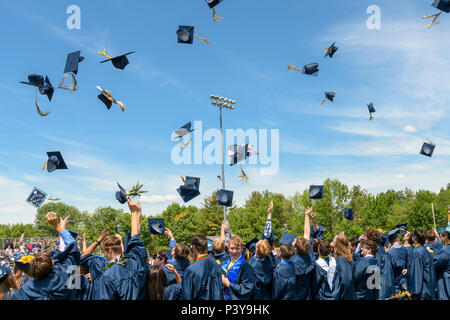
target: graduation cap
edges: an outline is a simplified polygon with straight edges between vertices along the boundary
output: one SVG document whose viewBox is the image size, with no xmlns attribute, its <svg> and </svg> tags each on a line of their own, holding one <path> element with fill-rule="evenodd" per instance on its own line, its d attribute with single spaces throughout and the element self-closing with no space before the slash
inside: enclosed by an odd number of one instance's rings
<svg viewBox="0 0 450 320">
<path fill-rule="evenodd" d="M 250 252 L 251 255 L 255 255 L 254 254 L 256 250 L 256 244 L 259 240 L 256 238 L 254 238 L 248 242 L 244 245 Z"/>
<path fill-rule="evenodd" d="M 39 189 L 37 188 L 33 188 L 33 189 L 29 196 L 27 197 L 26 202 L 37 208 L 39 208 L 44 202 L 47 196 L 47 194 Z"/>
<path fill-rule="evenodd" d="M 324 49 L 326 50 L 325 59 L 328 55 L 331 59 L 333 57 L 336 52 L 339 48 L 340 47 L 336 47 L 335 44 L 337 42 L 335 42 L 329 47 Z"/>
<path fill-rule="evenodd" d="M 126 203 L 127 201 L 127 197 L 126 190 L 118 183 L 117 184 L 119 188 L 120 190 L 119 192 L 118 190 L 115 194 L 116 199 L 122 204 Z"/>
<path fill-rule="evenodd" d="M 39 89 L 40 94 L 44 95 L 48 95 L 47 96 L 50 102 L 51 100 L 54 92 L 54 88 L 51 84 L 49 79 L 47 75 L 45 78 L 45 81 L 42 75 L 34 74 L 32 74 L 28 76 L 28 82 L 24 82 L 22 80 L 20 83 L 36 87 Z"/>
<path fill-rule="evenodd" d="M 125 68 L 129 63 L 127 56 L 128 55 L 135 53 L 135 51 L 129 52 L 125 54 L 119 56 L 113 57 L 108 56 L 106 53 L 106 49 L 104 49 L 100 51 L 97 52 L 101 55 L 105 56 L 107 59 L 103 61 L 99 62 L 102 63 L 104 63 L 110 61 L 112 62 L 113 66 L 117 69 L 119 69 L 124 70 Z"/>
<path fill-rule="evenodd" d="M 317 63 L 311 63 L 304 66 L 302 72 L 304 74 L 315 76 L 317 76 L 319 72 L 319 64 Z"/>
<path fill-rule="evenodd" d="M 373 113 L 377 112 L 376 111 L 373 105 L 373 103 L 369 103 L 371 104 L 367 104 L 369 105 L 367 106 L 369 111 L 370 116 L 370 120 L 372 120 L 373 119 L 372 114 Z"/>
<path fill-rule="evenodd" d="M 345 210 L 344 217 L 349 220 L 353 220 L 353 210 L 350 208 L 346 208 Z"/>
<path fill-rule="evenodd" d="M 187 176 L 184 180 L 184 185 L 180 186 L 177 190 L 177 191 L 185 203 L 200 195 L 199 188 L 200 178 L 196 177 L 191 177 Z"/>
<path fill-rule="evenodd" d="M 191 44 L 193 43 L 194 33 L 194 26 L 188 26 L 180 25 L 179 28 L 176 33 L 178 37 L 178 43 Z"/>
<path fill-rule="evenodd" d="M 98 98 L 104 103 L 108 110 L 111 108 L 112 104 L 113 103 L 117 104 L 122 110 L 123 111 L 125 111 L 125 106 L 122 102 L 118 101 L 112 97 L 110 91 L 108 90 L 103 90 L 101 87 L 97 86 L 95 87 L 102 93 L 98 95 Z"/>
<path fill-rule="evenodd" d="M 252 154 L 258 155 L 258 153 L 254 151 L 252 151 L 253 145 L 249 144 L 244 144 L 246 145 L 232 145 L 227 148 L 227 154 L 231 157 L 231 161 L 230 166 L 231 166 L 240 162 L 244 160 Z"/>
<path fill-rule="evenodd" d="M 233 196 L 234 192 L 232 191 L 222 189 L 217 192 L 218 201 L 218 205 L 227 206 L 225 207 L 230 207 L 232 206 Z"/>
<path fill-rule="evenodd" d="M 430 142 L 424 142 L 420 152 L 420 154 L 430 157 L 432 157 L 432 155 L 434 151 L 436 145 Z"/>
<path fill-rule="evenodd" d="M 310 199 L 323 199 L 323 185 L 311 185 L 310 188 Z"/>
<path fill-rule="evenodd" d="M 84 60 L 85 58 L 81 56 L 80 55 L 81 51 L 78 51 L 68 54 L 66 61 L 64 72 L 65 73 L 72 73 L 77 74 L 78 70 L 78 64 Z"/>
<path fill-rule="evenodd" d="M 155 234 L 164 234 L 165 230 L 165 219 L 161 218 L 149 218 L 148 221 L 148 227 L 149 233 L 150 235 Z"/>
<path fill-rule="evenodd" d="M 80 234 L 77 232 L 73 230 L 69 229 L 66 230 L 71 234 L 71 235 L 74 239 L 75 241 L 77 238 Z"/>
<path fill-rule="evenodd" d="M 177 134 L 177 137 L 175 138 L 181 138 L 190 133 L 194 131 L 194 129 L 191 130 L 191 126 L 192 126 L 191 122 L 188 122 L 180 128 L 173 131 Z"/>
<path fill-rule="evenodd" d="M 67 169 L 69 169 L 68 168 L 60 152 L 56 151 L 57 152 L 47 152 L 48 159 L 42 169 L 43 170 L 44 170 L 46 166 L 48 172 L 52 172 L 56 170 Z"/>
<path fill-rule="evenodd" d="M 287 246 L 292 246 L 293 241 L 297 238 L 297 235 L 285 232 L 284 232 L 281 237 L 279 241 L 280 244 L 289 245 Z"/>
<path fill-rule="evenodd" d="M 331 101 L 332 103 L 334 99 L 334 98 L 336 95 L 336 93 L 332 92 L 325 92 L 325 99 L 321 102 L 322 106 L 326 101 L 327 99 Z"/>
<path fill-rule="evenodd" d="M 216 6 L 224 0 L 206 0 L 204 1 L 208 4 L 209 8 L 213 9 L 213 20 L 216 22 L 220 22 L 221 19 L 222 21 L 222 17 L 220 17 L 216 14 L 215 7 Z"/>
<path fill-rule="evenodd" d="M 438 8 L 437 9 L 447 13 L 450 13 L 450 0 L 436 0 L 432 3 L 432 7 Z"/>
<path fill-rule="evenodd" d="M 398 232 L 399 234 L 400 229 L 397 228 L 392 230 L 388 233 L 388 238 L 390 241 L 396 239 L 398 236 Z"/>
</svg>

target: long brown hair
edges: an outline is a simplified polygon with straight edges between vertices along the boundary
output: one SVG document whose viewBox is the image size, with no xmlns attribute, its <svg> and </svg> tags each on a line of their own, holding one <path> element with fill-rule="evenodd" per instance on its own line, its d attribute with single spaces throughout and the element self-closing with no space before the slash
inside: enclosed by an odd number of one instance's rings
<svg viewBox="0 0 450 320">
<path fill-rule="evenodd" d="M 166 274 L 164 270 L 161 266 L 153 266 L 148 269 L 147 281 L 147 285 L 148 295 L 149 300 L 167 300 L 166 294 L 166 290 L 168 286 L 168 282 Z"/>
<path fill-rule="evenodd" d="M 334 243 L 334 248 L 335 258 L 341 256 L 349 262 L 352 262 L 353 260 L 350 247 L 350 242 L 346 236 L 342 233 L 341 233 L 336 236 Z"/>
</svg>

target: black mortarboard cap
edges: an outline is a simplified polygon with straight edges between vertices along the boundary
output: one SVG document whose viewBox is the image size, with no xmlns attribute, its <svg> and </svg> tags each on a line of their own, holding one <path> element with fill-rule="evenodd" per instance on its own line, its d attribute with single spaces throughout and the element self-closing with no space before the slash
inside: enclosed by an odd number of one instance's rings
<svg viewBox="0 0 450 320">
<path fill-rule="evenodd" d="M 325 57 L 329 56 L 331 58 L 333 57 L 336 52 L 336 51 L 340 48 L 335 46 L 335 41 L 328 49 L 327 47 L 327 51 Z"/>
<path fill-rule="evenodd" d="M 112 105 L 112 101 L 111 101 L 103 94 L 99 94 L 98 97 L 106 106 L 108 110 L 110 109 Z"/>
<path fill-rule="evenodd" d="M 323 197 L 323 185 L 317 186 L 319 185 L 311 185 L 310 188 L 310 199 L 322 199 Z"/>
<path fill-rule="evenodd" d="M 368 107 L 369 113 L 375 113 L 376 111 L 373 105 L 373 103 L 369 103 L 371 104 L 368 104 Z"/>
<path fill-rule="evenodd" d="M 74 239 L 75 241 L 79 235 L 79 233 L 73 230 L 69 229 L 67 229 L 67 230 L 71 235 Z"/>
<path fill-rule="evenodd" d="M 193 131 L 195 131 L 192 129 L 191 131 L 191 126 L 192 126 L 191 122 L 188 122 L 180 128 L 173 131 L 179 136 L 177 138 L 183 137 L 184 136 Z"/>
<path fill-rule="evenodd" d="M 29 196 L 27 197 L 26 202 L 38 208 L 42 205 L 47 197 L 47 194 L 41 190 L 37 188 L 33 188 L 33 189 Z"/>
<path fill-rule="evenodd" d="M 304 74 L 312 75 L 313 76 L 317 76 L 319 72 L 319 64 L 317 63 L 311 63 L 304 66 L 302 72 Z"/>
<path fill-rule="evenodd" d="M 176 33 L 178 38 L 178 43 L 192 44 L 193 43 L 194 33 L 194 26 L 188 26 L 180 25 Z"/>
<path fill-rule="evenodd" d="M 420 154 L 430 157 L 431 157 L 434 151 L 435 147 L 436 146 L 430 143 L 424 142 L 420 152 Z"/>
<path fill-rule="evenodd" d="M 39 88 L 40 93 L 43 95 L 47 95 L 47 96 L 50 102 L 51 101 L 54 91 L 54 89 L 49 80 L 48 76 L 47 75 L 44 82 L 44 86 L 40 87 Z"/>
<path fill-rule="evenodd" d="M 165 219 L 161 218 L 149 218 L 148 220 L 148 224 L 149 234 L 163 234 L 165 231 Z"/>
<path fill-rule="evenodd" d="M 450 13 L 450 0 L 435 0 L 432 5 L 434 7 L 438 9 L 447 13 Z"/>
<path fill-rule="evenodd" d="M 83 58 L 85 57 L 80 56 L 81 51 L 78 51 L 68 54 L 66 61 L 65 70 L 64 68 L 64 73 L 72 73 L 77 74 L 78 70 L 78 64 L 85 59 Z"/>
<path fill-rule="evenodd" d="M 388 238 L 389 240 L 393 240 L 397 238 L 399 231 L 398 227 L 397 229 L 391 230 L 388 234 Z"/>
<path fill-rule="evenodd" d="M 34 74 L 30 74 L 32 75 L 28 75 L 28 80 L 30 84 L 37 86 L 44 86 L 44 79 L 42 75 Z"/>
<path fill-rule="evenodd" d="M 247 145 L 235 145 L 229 146 L 227 150 L 228 154 L 232 157 L 231 159 L 230 166 L 232 166 L 244 160 L 248 157 L 250 156 L 249 145 L 250 144 L 245 144 Z"/>
<path fill-rule="evenodd" d="M 204 1 L 208 4 L 209 8 L 213 8 L 217 5 L 223 1 L 224 0 L 206 0 Z"/>
<path fill-rule="evenodd" d="M 325 95 L 326 99 L 327 99 L 333 102 L 333 100 L 336 95 L 336 93 L 332 92 L 325 92 Z"/>
<path fill-rule="evenodd" d="M 353 210 L 350 208 L 346 208 L 345 210 L 344 217 L 349 220 L 353 220 Z"/>
<path fill-rule="evenodd" d="M 292 246 L 293 241 L 297 238 L 297 235 L 285 232 L 284 232 L 281 237 L 279 241 L 280 245 L 282 244 L 290 246 Z"/>
<path fill-rule="evenodd" d="M 196 177 L 192 177 L 186 176 L 184 185 L 180 186 L 177 190 L 184 202 L 187 202 L 200 195 L 199 188 L 200 178 Z"/>
<path fill-rule="evenodd" d="M 100 62 L 101 63 L 111 61 L 113 65 L 116 69 L 120 69 L 123 70 L 129 63 L 127 56 L 128 55 L 135 53 L 135 51 L 131 51 L 133 52 L 126 53 L 126 54 L 111 58 Z"/>
<path fill-rule="evenodd" d="M 120 191 L 117 191 L 115 195 L 116 199 L 122 204 L 126 203 L 127 202 L 127 198 L 126 191 L 119 183 L 117 183 L 118 187 L 119 187 Z"/>
<path fill-rule="evenodd" d="M 232 191 L 222 189 L 217 192 L 218 201 L 218 205 L 222 205 L 227 207 L 231 207 L 232 206 L 233 196 L 234 192 Z"/>
<path fill-rule="evenodd" d="M 68 169 L 66 164 L 60 152 L 47 152 L 48 158 L 47 166 L 47 170 L 48 172 L 52 172 L 56 170 L 64 169 Z"/>
</svg>

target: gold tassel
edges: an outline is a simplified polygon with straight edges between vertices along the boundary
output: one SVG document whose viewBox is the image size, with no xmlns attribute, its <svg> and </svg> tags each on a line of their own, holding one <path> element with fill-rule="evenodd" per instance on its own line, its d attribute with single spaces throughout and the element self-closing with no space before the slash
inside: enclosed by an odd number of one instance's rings
<svg viewBox="0 0 450 320">
<path fill-rule="evenodd" d="M 371 115 L 370 114 L 370 119 L 368 120 L 373 120 L 373 116 Z"/>
<path fill-rule="evenodd" d="M 173 218 L 173 221 L 177 221 L 183 218 L 188 214 L 186 213 L 182 213 L 178 215 Z"/>
<path fill-rule="evenodd" d="M 321 103 L 322 106 L 326 101 L 328 99 L 327 98 L 323 99 L 323 101 Z"/>
<path fill-rule="evenodd" d="M 184 184 L 186 182 L 185 178 L 182 176 L 180 176 L 180 177 Z"/>
<path fill-rule="evenodd" d="M 423 16 L 422 19 L 426 19 L 433 18 L 433 19 L 430 24 L 427 25 L 426 28 L 430 28 L 434 25 L 439 23 L 438 20 L 439 17 L 442 13 L 442 11 L 437 14 L 428 16 Z"/>
<path fill-rule="evenodd" d="M 108 59 L 112 59 L 112 57 L 108 56 L 106 53 L 106 49 L 105 49 L 98 51 L 99 54 L 107 58 Z"/>
<path fill-rule="evenodd" d="M 211 43 L 207 40 L 197 35 L 193 35 L 198 38 L 204 42 L 208 44 L 209 44 Z"/>
<path fill-rule="evenodd" d="M 292 65 L 288 65 L 287 68 L 291 70 L 299 71 L 303 71 L 302 70 Z"/>
<path fill-rule="evenodd" d="M 123 110 L 121 111 L 125 111 L 125 107 L 122 102 L 118 101 L 114 102 L 118 105 L 119 105 L 119 107 Z"/>
<path fill-rule="evenodd" d="M 47 168 L 48 161 L 46 161 L 46 162 L 42 168 L 42 171 L 45 170 L 46 166 Z"/>
<path fill-rule="evenodd" d="M 35 100 L 35 104 L 37 111 L 39 115 L 44 117 L 48 115 L 50 112 L 42 113 L 40 109 L 39 108 L 38 103 L 37 105 L 37 100 Z"/>
<path fill-rule="evenodd" d="M 218 16 L 215 10 L 215 8 L 213 8 L 213 20 L 216 22 L 222 22 L 220 21 L 224 18 Z"/>
</svg>

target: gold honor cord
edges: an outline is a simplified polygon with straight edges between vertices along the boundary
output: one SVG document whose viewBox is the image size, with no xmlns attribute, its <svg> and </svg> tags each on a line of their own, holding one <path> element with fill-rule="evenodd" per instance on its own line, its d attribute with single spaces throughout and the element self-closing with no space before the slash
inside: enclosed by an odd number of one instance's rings
<svg viewBox="0 0 450 320">
<path fill-rule="evenodd" d="M 118 101 L 112 101 L 115 103 L 121 108 L 123 112 L 125 111 L 125 107 L 122 102 Z"/>
<path fill-rule="evenodd" d="M 209 44 L 211 43 L 207 40 L 197 35 L 193 35 L 198 38 L 207 44 Z"/>
<path fill-rule="evenodd" d="M 303 71 L 302 70 L 292 65 L 288 65 L 287 68 L 291 70 L 299 71 Z"/>
<path fill-rule="evenodd" d="M 216 22 L 222 22 L 220 21 L 224 18 L 218 16 L 215 10 L 215 8 L 213 8 L 213 20 Z"/>
<path fill-rule="evenodd" d="M 37 100 L 35 100 L 35 106 L 37 111 L 39 115 L 43 117 L 47 116 L 50 112 L 46 112 L 46 113 L 41 112 L 41 111 L 37 103 Z"/>
<path fill-rule="evenodd" d="M 59 89 L 63 89 L 68 90 L 71 92 L 76 91 L 77 89 L 77 81 L 75 75 L 72 73 L 69 74 L 71 75 L 73 80 L 73 84 L 72 85 L 68 85 L 64 86 L 64 83 L 67 77 L 67 74 L 64 75 L 60 83 L 57 88 Z"/>
<path fill-rule="evenodd" d="M 439 24 L 439 20 L 438 22 L 439 17 L 442 13 L 442 11 L 437 14 L 428 16 L 423 16 L 422 19 L 426 19 L 433 18 L 433 19 L 430 24 L 427 25 L 426 28 L 431 28 L 433 25 L 438 24 Z"/>
<path fill-rule="evenodd" d="M 105 49 L 98 51 L 99 54 L 107 58 L 108 59 L 112 59 L 112 57 L 108 56 L 106 53 L 106 49 Z"/>
<path fill-rule="evenodd" d="M 46 161 L 46 162 L 42 168 L 41 170 L 43 170 L 41 171 L 45 170 L 46 166 L 47 168 L 48 161 Z"/>
</svg>

